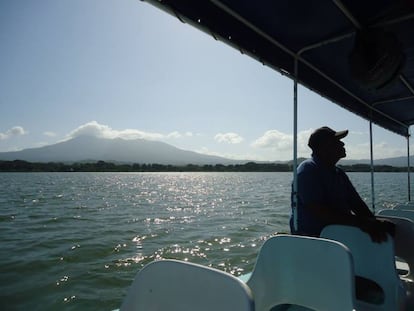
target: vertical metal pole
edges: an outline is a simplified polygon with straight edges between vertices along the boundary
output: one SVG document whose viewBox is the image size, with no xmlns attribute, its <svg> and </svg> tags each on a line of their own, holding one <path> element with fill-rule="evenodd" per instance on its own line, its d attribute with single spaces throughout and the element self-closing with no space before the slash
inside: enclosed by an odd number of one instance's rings
<svg viewBox="0 0 414 311">
<path fill-rule="evenodd" d="M 373 152 L 373 142 L 372 125 L 372 121 L 369 122 L 370 128 L 370 155 L 371 173 L 371 189 L 372 207 L 372 211 L 375 215 L 375 198 L 374 179 L 374 171 Z"/>
<path fill-rule="evenodd" d="M 294 227 L 296 231 L 298 227 L 297 216 L 298 218 L 297 211 L 297 201 L 298 203 L 297 195 L 297 191 L 298 187 L 297 182 L 297 88 L 298 80 L 297 82 L 298 76 L 298 59 L 299 58 L 295 57 L 294 62 L 294 88 L 293 93 L 294 91 L 293 112 L 293 151 L 293 180 L 292 199 L 293 217 Z"/>
<path fill-rule="evenodd" d="M 410 174 L 410 141 L 409 137 L 411 136 L 407 136 L 407 159 L 408 177 L 408 200 L 410 203 L 411 199 L 411 191 Z"/>
</svg>

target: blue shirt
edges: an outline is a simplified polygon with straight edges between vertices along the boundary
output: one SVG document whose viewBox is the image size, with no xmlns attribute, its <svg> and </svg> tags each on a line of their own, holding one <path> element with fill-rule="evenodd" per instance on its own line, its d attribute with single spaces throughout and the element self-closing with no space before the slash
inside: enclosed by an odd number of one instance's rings
<svg viewBox="0 0 414 311">
<path fill-rule="evenodd" d="M 316 157 L 304 161 L 298 166 L 297 173 L 297 209 L 293 205 L 293 193 L 292 196 L 292 212 L 290 221 L 290 225 L 292 234 L 297 234 L 315 236 L 319 236 L 322 229 L 329 224 L 313 213 L 309 206 L 315 204 L 338 210 L 347 213 L 351 214 L 352 205 L 357 204 L 361 199 L 346 174 L 338 167 L 327 168 L 320 163 Z"/>
</svg>

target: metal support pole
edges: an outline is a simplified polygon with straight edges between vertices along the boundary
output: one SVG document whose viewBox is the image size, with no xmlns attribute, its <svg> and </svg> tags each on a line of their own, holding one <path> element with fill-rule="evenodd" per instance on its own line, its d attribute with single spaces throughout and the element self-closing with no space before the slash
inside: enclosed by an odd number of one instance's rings
<svg viewBox="0 0 414 311">
<path fill-rule="evenodd" d="M 298 227 L 297 212 L 297 201 L 298 203 L 297 195 L 297 191 L 298 187 L 297 182 L 297 88 L 298 80 L 297 82 L 298 76 L 298 59 L 299 58 L 295 57 L 294 62 L 294 86 L 293 93 L 294 91 L 293 112 L 293 120 L 294 118 L 293 127 L 293 175 L 292 204 L 293 220 L 295 231 Z"/>
<path fill-rule="evenodd" d="M 372 121 L 369 122 L 370 128 L 370 153 L 371 177 L 371 189 L 372 207 L 372 211 L 375 215 L 375 196 L 374 177 L 374 169 L 373 150 L 373 140 L 372 125 Z"/>
<path fill-rule="evenodd" d="M 407 164 L 408 182 L 408 200 L 410 203 L 411 199 L 411 190 L 410 173 L 410 141 L 409 137 L 411 136 L 407 136 Z"/>
</svg>

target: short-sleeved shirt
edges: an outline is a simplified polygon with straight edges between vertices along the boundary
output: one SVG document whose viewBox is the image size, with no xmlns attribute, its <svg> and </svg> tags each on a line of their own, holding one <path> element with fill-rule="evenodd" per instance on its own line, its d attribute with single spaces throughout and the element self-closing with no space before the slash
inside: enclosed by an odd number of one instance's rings
<svg viewBox="0 0 414 311">
<path fill-rule="evenodd" d="M 313 157 L 304 161 L 298 166 L 297 173 L 297 208 L 293 207 L 293 194 L 292 197 L 292 212 L 290 221 L 291 233 L 296 234 L 315 236 L 319 236 L 323 228 L 328 224 L 318 217 L 309 209 L 309 205 L 320 205 L 339 210 L 345 213 L 351 213 L 352 204 L 357 204 L 361 199 L 346 174 L 338 167 L 327 168 L 320 163 L 316 157 Z"/>
</svg>

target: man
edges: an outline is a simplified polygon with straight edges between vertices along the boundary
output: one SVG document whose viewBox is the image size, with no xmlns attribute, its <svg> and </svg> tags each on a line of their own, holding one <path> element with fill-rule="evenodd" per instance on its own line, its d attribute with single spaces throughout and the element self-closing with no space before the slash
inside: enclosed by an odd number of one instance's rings
<svg viewBox="0 0 414 311">
<path fill-rule="evenodd" d="M 378 221 L 355 189 L 347 176 L 336 164 L 342 158 L 346 157 L 346 153 L 342 139 L 348 134 L 348 130 L 337 132 L 328 127 L 322 127 L 312 132 L 307 145 L 312 149 L 312 157 L 304 161 L 297 168 L 297 203 L 294 207 L 294 197 L 292 192 L 292 212 L 290 224 L 292 234 L 319 236 L 325 226 L 331 224 L 340 224 L 356 226 L 369 233 L 373 241 L 378 242 L 386 240 L 386 231 L 392 233 L 393 229 L 391 223 Z"/>
</svg>

